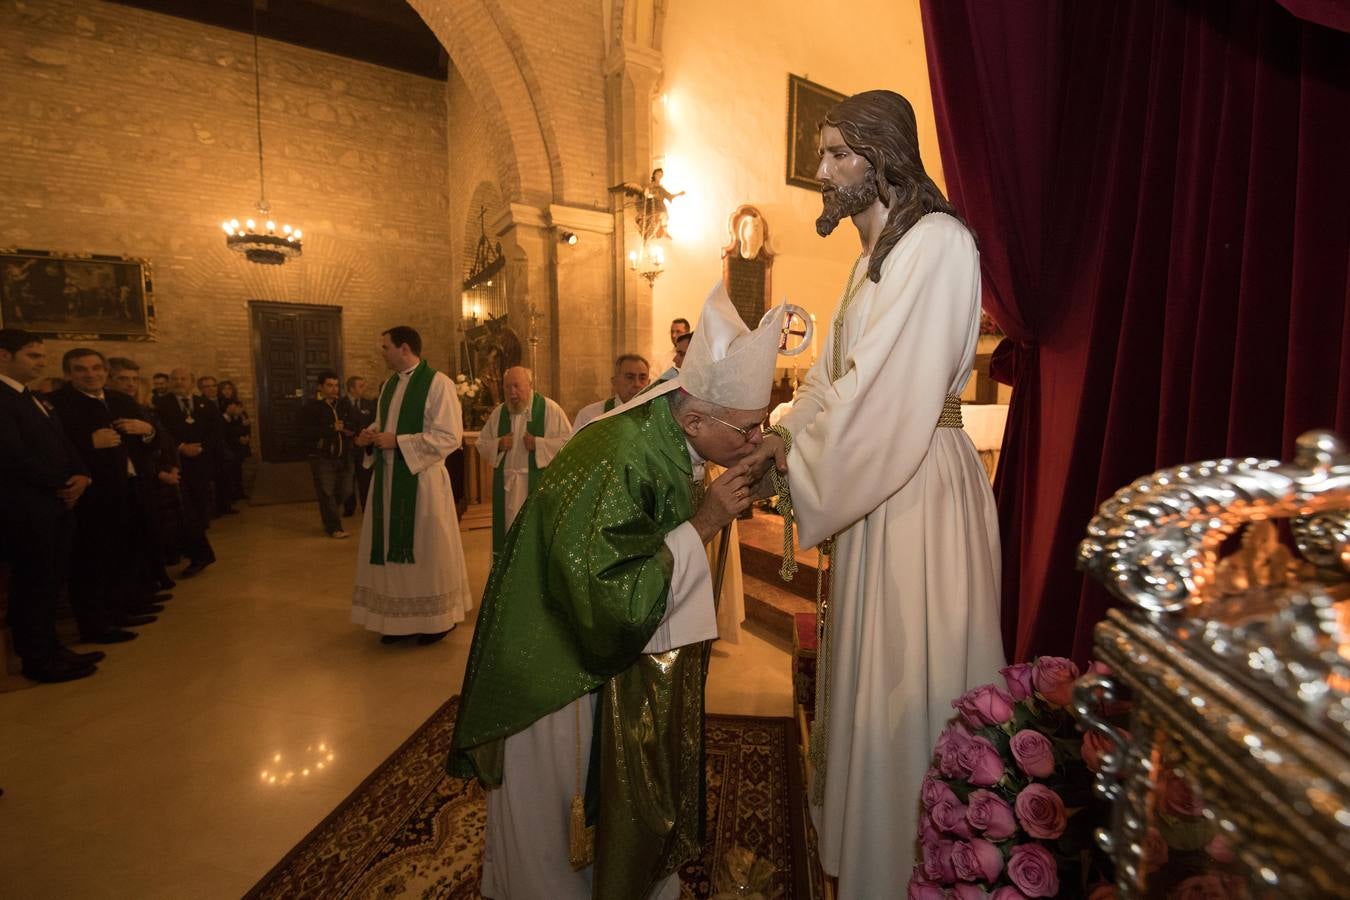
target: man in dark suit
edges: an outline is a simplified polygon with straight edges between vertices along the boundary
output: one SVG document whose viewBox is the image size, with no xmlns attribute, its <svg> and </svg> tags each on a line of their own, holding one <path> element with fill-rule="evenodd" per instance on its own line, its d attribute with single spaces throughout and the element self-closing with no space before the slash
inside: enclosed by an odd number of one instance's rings
<svg viewBox="0 0 1350 900">
<path fill-rule="evenodd" d="M 209 460 L 213 473 L 213 507 L 215 516 L 239 514 L 232 506 L 233 498 L 231 491 L 224 431 L 224 415 L 219 403 L 218 382 L 214 376 L 207 375 L 197 378 L 198 395 L 209 403 L 213 410 L 206 434 L 205 457 Z"/>
<path fill-rule="evenodd" d="M 75 654 L 60 644 L 55 628 L 54 611 L 61 584 L 62 549 L 68 542 L 70 514 L 91 482 L 89 475 L 75 448 L 71 446 L 53 411 L 48 409 L 24 386 L 41 375 L 47 358 L 41 337 L 18 329 L 0 328 L 0 497 L 0 549 L 11 567 L 8 621 L 25 676 L 42 682 L 71 681 L 94 673 L 103 653 Z"/>
<path fill-rule="evenodd" d="M 105 356 L 91 348 L 74 348 L 63 355 L 62 367 L 68 383 L 49 397 L 68 436 L 94 480 L 75 510 L 75 535 L 70 570 L 70 599 L 84 639 L 93 641 L 107 635 L 111 628 L 151 624 L 162 607 L 152 604 L 136 578 L 138 549 L 130 541 L 138 529 L 135 523 L 136 499 L 133 494 L 135 471 L 131 449 L 135 443 L 137 456 L 154 440 L 154 428 L 140 417 L 139 405 L 123 394 L 105 390 L 108 372 Z"/>
<path fill-rule="evenodd" d="M 345 434 L 350 440 L 374 422 L 376 414 L 375 401 L 365 396 L 366 380 L 359 376 L 351 376 L 346 381 L 347 393 L 339 401 L 339 413 L 346 423 Z M 351 440 L 350 452 L 354 469 L 354 489 L 345 499 L 343 513 L 344 517 L 351 517 L 356 513 L 358 506 L 364 511 L 373 470 L 363 465 L 365 451 Z"/>
<path fill-rule="evenodd" d="M 179 367 L 170 372 L 170 392 L 156 400 L 155 410 L 168 434 L 172 436 L 180 459 L 180 481 L 185 517 L 195 527 L 199 526 L 204 532 L 212 514 L 211 491 L 215 470 L 212 462 L 206 451 L 215 439 L 213 430 L 223 428 L 219 411 L 205 398 L 193 394 L 193 375 L 187 368 Z M 192 559 L 189 565 L 179 573 L 179 577 L 193 577 L 214 559 L 213 554 L 211 560 Z"/>
</svg>

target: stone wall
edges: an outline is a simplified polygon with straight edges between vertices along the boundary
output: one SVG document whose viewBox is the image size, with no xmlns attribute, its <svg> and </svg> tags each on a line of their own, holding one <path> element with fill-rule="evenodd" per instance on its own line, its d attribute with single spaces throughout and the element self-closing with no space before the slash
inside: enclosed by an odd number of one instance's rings
<svg viewBox="0 0 1350 900">
<path fill-rule="evenodd" d="M 304 228 L 305 255 L 281 267 L 255 266 L 225 248 L 220 221 L 253 214 L 258 191 L 251 36 L 96 0 L 5 0 L 0 11 L 0 246 L 148 257 L 153 267 L 158 317 L 154 342 L 100 342 L 104 353 L 134 356 L 148 372 L 180 364 L 236 381 L 251 405 L 254 379 L 246 302 L 255 299 L 343 306 L 345 374 L 384 374 L 376 349 L 379 331 L 392 324 L 412 324 L 425 334 L 429 359 L 446 367 L 459 308 L 452 306 L 446 84 L 266 39 L 260 43 L 267 194 L 276 218 Z M 57 356 L 69 343 L 51 342 Z"/>
</svg>

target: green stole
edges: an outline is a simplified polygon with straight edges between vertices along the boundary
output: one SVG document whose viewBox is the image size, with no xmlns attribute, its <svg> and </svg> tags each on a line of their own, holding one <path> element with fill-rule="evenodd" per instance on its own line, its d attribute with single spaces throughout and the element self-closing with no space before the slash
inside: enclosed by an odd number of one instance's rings
<svg viewBox="0 0 1350 900">
<path fill-rule="evenodd" d="M 614 397 L 610 397 L 604 404 L 603 409 L 603 413 L 607 413 L 611 411 L 615 408 L 616 402 Z"/>
<path fill-rule="evenodd" d="M 395 447 L 390 496 L 389 533 L 386 540 L 384 529 L 384 483 L 386 464 L 384 452 L 376 449 L 372 494 L 372 530 L 370 564 L 382 565 L 387 561 L 397 563 L 414 563 L 413 547 L 418 477 L 411 472 L 402 454 Z M 425 406 L 435 372 L 424 359 L 411 373 L 402 399 L 395 431 L 398 435 L 419 433 L 423 430 Z M 395 375 L 387 381 L 380 399 L 378 420 L 382 431 L 387 431 L 389 408 L 400 379 Z"/>
<path fill-rule="evenodd" d="M 506 536 L 504 474 L 506 453 L 503 452 L 493 474 L 493 557 L 501 552 Z M 526 428 L 528 433 L 538 438 L 545 436 L 545 416 L 546 410 L 543 396 L 534 391 L 530 415 Z M 497 438 L 511 434 L 511 416 L 508 406 L 504 402 L 500 407 Z M 536 486 L 539 471 L 534 450 L 528 452 L 528 492 L 532 492 Z"/>
</svg>

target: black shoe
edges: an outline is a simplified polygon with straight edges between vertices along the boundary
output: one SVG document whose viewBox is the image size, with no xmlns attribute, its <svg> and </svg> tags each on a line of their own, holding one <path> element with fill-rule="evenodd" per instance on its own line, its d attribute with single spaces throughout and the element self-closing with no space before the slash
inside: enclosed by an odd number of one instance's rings
<svg viewBox="0 0 1350 900">
<path fill-rule="evenodd" d="M 133 640 L 139 635 L 135 632 L 116 628 L 110 628 L 104 631 L 93 634 L 81 634 L 81 643 L 106 644 L 114 644 Z"/>
<path fill-rule="evenodd" d="M 420 634 L 417 639 L 418 645 L 426 646 L 434 644 L 444 639 L 451 631 L 455 630 L 456 625 L 452 625 L 451 628 L 439 633 L 429 634 Z"/>
<path fill-rule="evenodd" d="M 176 587 L 176 582 L 171 578 L 165 576 L 164 578 L 160 579 L 157 586 L 159 591 L 169 591 Z"/>
<path fill-rule="evenodd" d="M 158 620 L 156 615 L 126 615 L 114 620 L 114 624 L 119 628 L 132 628 L 150 624 Z"/>
<path fill-rule="evenodd" d="M 81 665 L 93 665 L 101 662 L 106 658 L 106 654 L 102 651 L 76 652 L 62 646 L 56 652 L 55 656 L 64 662 Z"/>
<path fill-rule="evenodd" d="M 162 604 L 173 598 L 173 594 L 166 592 L 157 592 L 145 598 L 145 602 L 152 604 Z"/>
<path fill-rule="evenodd" d="M 164 606 L 158 604 L 148 603 L 132 606 L 127 608 L 127 614 L 130 616 L 152 616 L 160 614 L 164 611 Z"/>
<path fill-rule="evenodd" d="M 238 510 L 232 508 L 228 508 L 223 510 L 219 511 L 218 515 L 235 515 L 240 514 Z"/>
<path fill-rule="evenodd" d="M 32 680 L 45 683 L 56 683 L 70 681 L 87 677 L 98 671 L 93 664 L 69 661 L 59 658 L 54 658 L 31 666 L 25 662 L 22 668 L 22 675 Z"/>
<path fill-rule="evenodd" d="M 192 563 L 179 572 L 178 577 L 182 579 L 194 577 L 204 570 L 208 563 Z"/>
<path fill-rule="evenodd" d="M 387 645 L 398 643 L 415 636 L 411 634 L 404 634 L 402 635 L 382 635 L 380 639 L 380 643 Z"/>
</svg>

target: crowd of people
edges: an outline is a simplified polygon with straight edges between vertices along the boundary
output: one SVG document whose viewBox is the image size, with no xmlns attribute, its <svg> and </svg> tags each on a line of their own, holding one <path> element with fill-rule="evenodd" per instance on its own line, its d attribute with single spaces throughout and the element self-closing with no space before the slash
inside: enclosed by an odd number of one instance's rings
<svg viewBox="0 0 1350 900">
<path fill-rule="evenodd" d="M 216 559 L 207 534 L 211 518 L 236 513 L 233 504 L 244 497 L 242 466 L 250 452 L 251 424 L 233 384 L 207 375 L 196 379 L 186 367 L 152 375 L 148 388 L 138 363 L 127 357 L 107 357 L 95 348 L 77 347 L 62 354 L 60 378 L 42 376 L 49 363 L 43 338 L 20 329 L 0 328 L 0 493 L 0 552 L 9 566 L 9 624 L 24 676 L 43 682 L 69 681 L 95 674 L 103 651 L 76 652 L 63 644 L 56 627 L 61 596 L 66 594 L 83 644 L 113 644 L 133 640 L 164 611 L 177 580 L 197 576 Z"/>
</svg>

